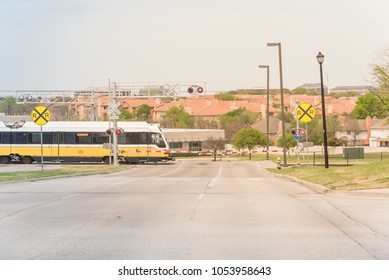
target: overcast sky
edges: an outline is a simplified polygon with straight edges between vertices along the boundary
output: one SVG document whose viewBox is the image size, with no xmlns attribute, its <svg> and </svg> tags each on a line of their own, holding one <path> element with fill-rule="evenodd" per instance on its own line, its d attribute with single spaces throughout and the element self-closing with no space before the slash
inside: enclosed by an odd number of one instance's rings
<svg viewBox="0 0 389 280">
<path fill-rule="evenodd" d="M 0 0 L 0 90 L 38 89 L 78 89 L 90 86 L 106 86 L 109 80 L 120 82 L 155 82 L 206 81 L 208 91 L 258 87 L 266 87 L 266 71 L 258 68 L 258 64 L 270 64 L 271 87 L 279 88 L 278 52 L 276 47 L 267 47 L 267 42 L 282 42 L 282 49 L 284 86 L 291 89 L 305 83 L 316 83 L 320 81 L 319 70 L 316 55 L 320 50 L 325 56 L 323 67 L 326 82 L 330 88 L 343 85 L 364 85 L 370 82 L 370 66 L 384 50 L 389 48 L 389 0 L 328 0 L 324 1 L 304 0 L 121 0 Z"/>
</svg>

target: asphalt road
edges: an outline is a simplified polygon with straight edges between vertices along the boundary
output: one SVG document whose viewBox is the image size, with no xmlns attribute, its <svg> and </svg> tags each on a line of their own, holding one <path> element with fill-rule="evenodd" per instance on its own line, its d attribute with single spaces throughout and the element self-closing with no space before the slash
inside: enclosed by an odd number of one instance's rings
<svg viewBox="0 0 389 280">
<path fill-rule="evenodd" d="M 215 161 L 208 160 L 183 160 L 172 163 L 139 165 L 127 170 L 110 174 L 0 184 L 0 259 L 171 259 L 375 259 L 389 259 L 389 192 L 332 192 L 321 194 L 294 182 L 275 177 L 262 169 L 263 163 L 244 161 Z"/>
</svg>

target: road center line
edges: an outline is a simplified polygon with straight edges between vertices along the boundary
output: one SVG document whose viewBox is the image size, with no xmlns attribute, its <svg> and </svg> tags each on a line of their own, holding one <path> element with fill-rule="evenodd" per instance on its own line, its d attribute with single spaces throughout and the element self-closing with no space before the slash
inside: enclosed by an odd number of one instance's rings
<svg viewBox="0 0 389 280">
<path fill-rule="evenodd" d="M 217 173 L 216 177 L 212 178 L 210 182 L 208 183 L 207 187 L 214 187 L 217 181 L 220 177 L 222 172 L 222 168 L 223 170 L 222 166 L 220 166 L 218 174 Z"/>
<path fill-rule="evenodd" d="M 214 177 L 211 180 L 207 185 L 206 189 L 198 196 L 198 200 L 202 200 L 205 195 L 208 188 L 213 187 L 215 186 L 217 181 L 220 177 L 222 173 L 223 168 L 222 167 L 221 165 L 219 168 L 218 174 Z"/>
</svg>

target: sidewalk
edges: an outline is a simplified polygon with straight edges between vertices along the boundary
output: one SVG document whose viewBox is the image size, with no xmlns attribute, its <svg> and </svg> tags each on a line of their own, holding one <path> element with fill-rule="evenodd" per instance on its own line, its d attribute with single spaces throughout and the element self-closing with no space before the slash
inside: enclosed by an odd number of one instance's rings
<svg viewBox="0 0 389 280">
<path fill-rule="evenodd" d="M 263 168 L 275 168 L 277 167 L 276 163 L 272 162 L 274 161 L 268 160 L 262 160 L 264 161 L 259 161 L 257 162 L 258 166 L 259 166 Z"/>
</svg>

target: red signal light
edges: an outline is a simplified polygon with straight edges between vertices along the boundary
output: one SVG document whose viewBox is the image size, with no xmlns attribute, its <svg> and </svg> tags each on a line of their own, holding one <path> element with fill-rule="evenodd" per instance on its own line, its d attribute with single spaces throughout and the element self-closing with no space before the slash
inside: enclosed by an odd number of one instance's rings
<svg viewBox="0 0 389 280">
<path fill-rule="evenodd" d="M 304 136 L 305 134 L 306 136 L 306 131 L 304 129 L 300 129 L 300 135 Z"/>
<path fill-rule="evenodd" d="M 197 87 L 197 92 L 201 94 L 202 92 L 203 94 L 204 89 L 201 87 Z"/>
<path fill-rule="evenodd" d="M 124 133 L 124 130 L 122 128 L 118 128 L 119 129 L 116 129 L 115 133 L 117 134 L 115 135 L 120 135 Z"/>
</svg>

